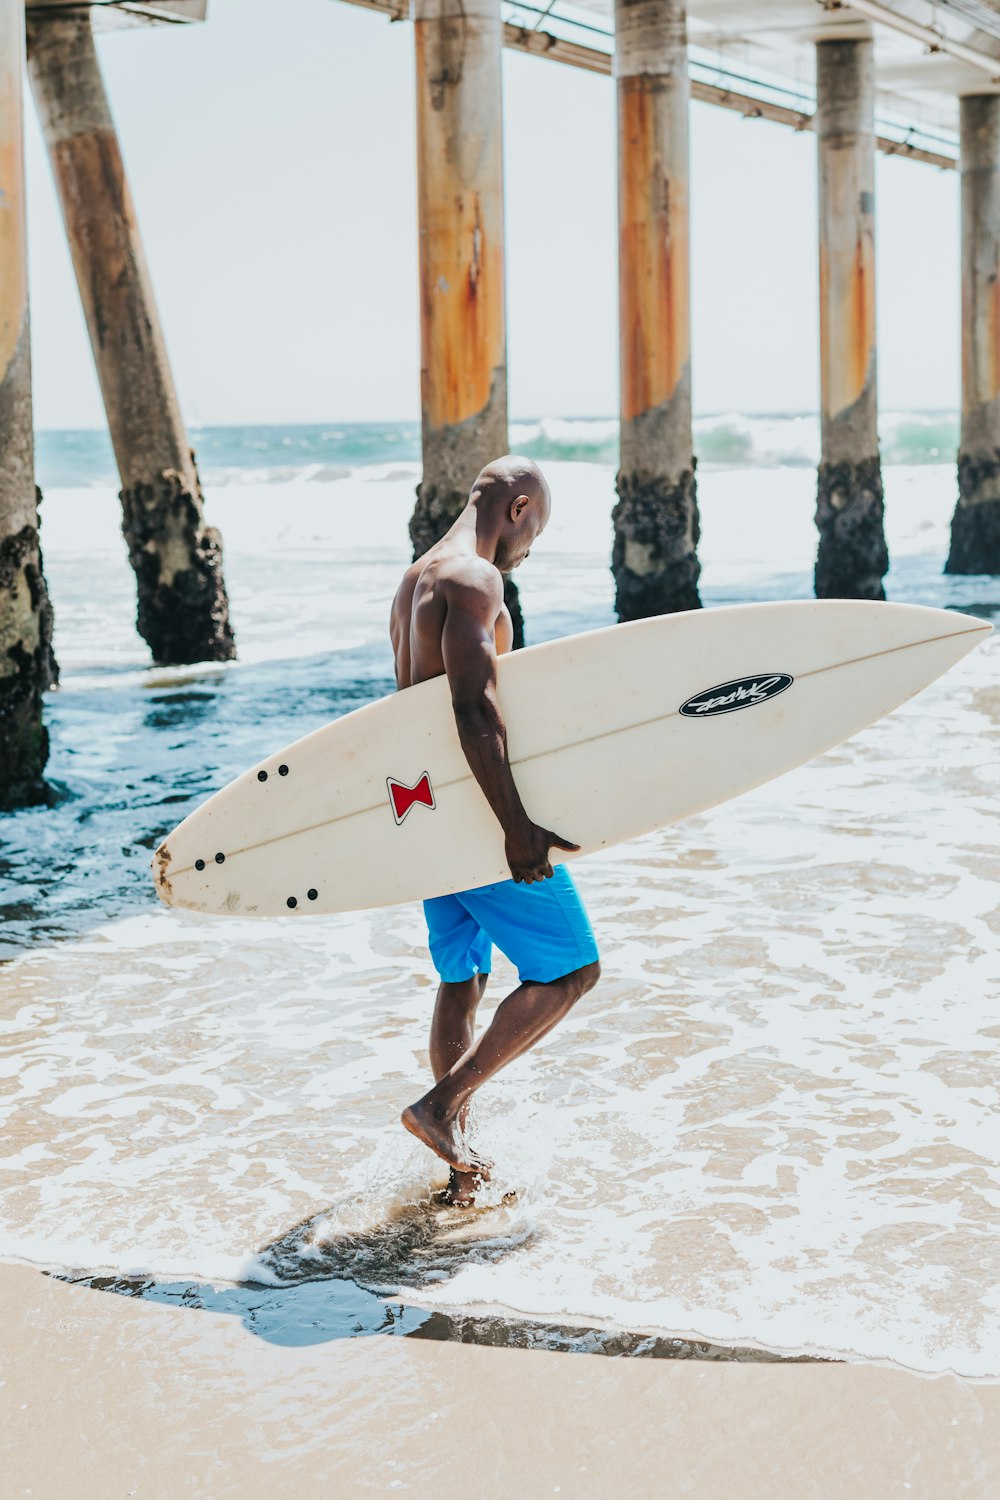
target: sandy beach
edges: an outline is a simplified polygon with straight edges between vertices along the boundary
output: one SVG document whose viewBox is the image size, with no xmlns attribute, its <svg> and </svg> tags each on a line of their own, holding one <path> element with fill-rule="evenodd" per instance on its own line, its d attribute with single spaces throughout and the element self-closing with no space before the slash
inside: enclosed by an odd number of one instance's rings
<svg viewBox="0 0 1000 1500">
<path fill-rule="evenodd" d="M 295 1494 L 304 1498 L 400 1493 L 500 1500 L 505 1497 L 705 1496 L 738 1493 L 746 1500 L 824 1500 L 855 1494 L 870 1500 L 986 1500 L 1000 1487 L 1000 1387 L 843 1364 L 782 1365 L 636 1360 L 379 1337 L 341 1340 L 310 1348 L 284 1348 L 262 1341 L 225 1315 L 162 1307 L 67 1286 L 28 1267 L 0 1267 L 4 1493 L 10 1497 L 163 1500 Z"/>
</svg>

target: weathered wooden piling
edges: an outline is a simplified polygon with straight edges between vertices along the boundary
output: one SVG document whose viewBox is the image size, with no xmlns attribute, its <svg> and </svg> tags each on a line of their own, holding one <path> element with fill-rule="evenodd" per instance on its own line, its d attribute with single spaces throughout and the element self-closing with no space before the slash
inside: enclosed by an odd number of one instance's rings
<svg viewBox="0 0 1000 1500">
<path fill-rule="evenodd" d="M 615 69 L 618 113 L 621 430 L 612 566 L 616 582 L 616 609 L 622 621 L 699 607 L 697 546 L 699 531 L 691 421 L 689 230 L 688 78 L 685 6 L 677 0 L 615 0 Z"/>
<path fill-rule="evenodd" d="M 423 475 L 409 529 L 416 557 L 444 535 L 466 503 L 473 480 L 483 465 L 507 452 L 507 407 L 501 101 L 502 24 L 497 0 L 414 0 L 417 134 Z M 508 578 L 505 590 L 515 625 L 515 645 L 524 641 L 516 588 Z"/>
<path fill-rule="evenodd" d="M 883 496 L 877 430 L 874 231 L 874 58 L 870 38 L 818 41 L 816 130 L 818 142 L 821 401 L 821 445 L 816 516 L 819 538 L 814 587 L 818 597 L 884 599 L 882 580 L 889 564 L 883 524 Z"/>
<path fill-rule="evenodd" d="M 34 469 L 25 222 L 22 80 L 24 61 L 24 0 L 0 0 L 0 809 L 8 810 L 45 801 L 43 773 L 48 754 L 48 738 L 42 715 L 42 693 L 55 682 L 56 672 L 51 650 L 52 615 L 42 569 Z"/>
<path fill-rule="evenodd" d="M 120 150 L 98 62 L 87 9 L 60 13 L 37 10 L 30 17 L 28 39 L 30 77 L 57 185 L 122 484 L 123 529 L 138 584 L 138 628 L 158 663 L 231 659 L 235 652 L 222 569 L 221 539 L 217 530 L 206 525 L 199 479 L 177 400 Z"/>
<path fill-rule="evenodd" d="M 1000 573 L 1000 96 L 974 95 L 960 98 L 962 235 L 962 412 L 958 469 L 959 499 L 952 519 L 950 551 L 944 571 L 957 574 Z"/>
</svg>

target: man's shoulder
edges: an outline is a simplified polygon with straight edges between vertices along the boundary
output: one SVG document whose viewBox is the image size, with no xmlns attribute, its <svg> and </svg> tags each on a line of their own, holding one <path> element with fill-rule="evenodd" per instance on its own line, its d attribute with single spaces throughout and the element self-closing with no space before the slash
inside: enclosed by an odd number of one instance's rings
<svg viewBox="0 0 1000 1500">
<path fill-rule="evenodd" d="M 458 602 L 469 602 L 480 597 L 484 602 L 503 601 L 503 577 L 493 563 L 479 557 L 458 556 L 440 559 L 435 566 L 435 584 L 445 592 L 446 596 Z"/>
</svg>

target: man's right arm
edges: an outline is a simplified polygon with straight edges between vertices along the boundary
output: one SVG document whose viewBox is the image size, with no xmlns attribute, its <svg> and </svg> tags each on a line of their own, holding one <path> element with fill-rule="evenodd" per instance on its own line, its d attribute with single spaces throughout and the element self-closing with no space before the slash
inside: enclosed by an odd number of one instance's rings
<svg viewBox="0 0 1000 1500">
<path fill-rule="evenodd" d="M 529 883 L 548 878 L 553 874 L 548 855 L 551 846 L 575 852 L 578 846 L 533 822 L 525 811 L 512 776 L 507 749 L 506 730 L 496 694 L 497 663 L 494 631 L 504 595 L 499 571 L 478 558 L 464 565 L 441 585 L 447 606 L 442 635 L 442 651 L 460 741 L 468 763 L 505 834 L 507 860 L 514 880 Z"/>
</svg>

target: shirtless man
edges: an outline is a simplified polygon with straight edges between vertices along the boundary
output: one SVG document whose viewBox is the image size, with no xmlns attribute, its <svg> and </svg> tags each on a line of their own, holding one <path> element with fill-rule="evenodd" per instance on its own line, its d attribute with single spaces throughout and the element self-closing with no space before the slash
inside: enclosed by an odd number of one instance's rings
<svg viewBox="0 0 1000 1500">
<path fill-rule="evenodd" d="M 430 1037 L 434 1087 L 401 1115 L 403 1125 L 446 1161 L 451 1169 L 447 1200 L 469 1204 L 488 1167 L 465 1144 L 462 1131 L 471 1097 L 484 1082 L 546 1035 L 599 977 L 598 952 L 587 915 L 565 864 L 552 868 L 549 848 L 575 851 L 579 846 L 533 821 L 522 805 L 509 765 L 505 727 L 496 695 L 496 656 L 512 648 L 512 622 L 503 601 L 503 574 L 522 563 L 550 516 L 550 492 L 540 470 L 528 459 L 508 455 L 488 465 L 475 480 L 467 506 L 446 535 L 407 569 L 392 605 L 391 634 L 399 689 L 446 673 L 461 745 L 472 771 L 503 830 L 512 879 L 424 902 L 431 955 L 440 977 Z M 518 968 L 520 984 L 498 1007 L 490 1026 L 474 1041 L 474 1017 L 487 981 L 494 942 Z"/>
</svg>

